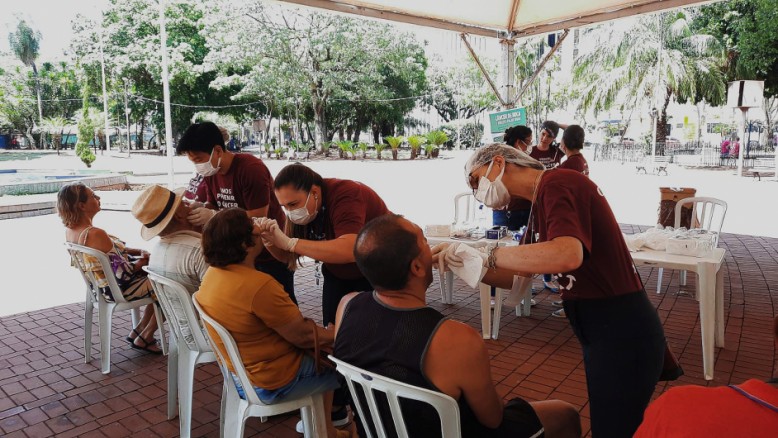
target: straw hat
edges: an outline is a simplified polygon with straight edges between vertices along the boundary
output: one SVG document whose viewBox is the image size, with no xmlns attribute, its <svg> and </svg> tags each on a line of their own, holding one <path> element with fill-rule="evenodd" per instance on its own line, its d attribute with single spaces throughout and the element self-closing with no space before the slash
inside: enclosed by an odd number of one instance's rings
<svg viewBox="0 0 778 438">
<path fill-rule="evenodd" d="M 158 185 L 154 185 L 145 189 L 136 200 L 132 206 L 131 213 L 137 220 L 143 224 L 141 228 L 141 235 L 144 240 L 149 240 L 158 235 L 171 221 L 181 201 L 185 188 L 176 189 L 175 192 Z"/>
</svg>

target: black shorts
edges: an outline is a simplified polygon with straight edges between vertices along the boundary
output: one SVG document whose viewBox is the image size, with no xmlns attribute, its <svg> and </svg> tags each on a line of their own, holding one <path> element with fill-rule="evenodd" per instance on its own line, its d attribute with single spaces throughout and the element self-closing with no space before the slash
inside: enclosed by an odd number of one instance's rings
<svg viewBox="0 0 778 438">
<path fill-rule="evenodd" d="M 480 423 L 471 425 L 462 424 L 462 437 L 469 437 L 510 438 L 535 438 L 544 436 L 544 430 L 541 422 L 534 410 L 528 402 L 520 398 L 514 398 L 505 405 L 503 416 L 503 420 L 499 427 L 495 429 L 490 429 L 483 426 Z"/>
</svg>

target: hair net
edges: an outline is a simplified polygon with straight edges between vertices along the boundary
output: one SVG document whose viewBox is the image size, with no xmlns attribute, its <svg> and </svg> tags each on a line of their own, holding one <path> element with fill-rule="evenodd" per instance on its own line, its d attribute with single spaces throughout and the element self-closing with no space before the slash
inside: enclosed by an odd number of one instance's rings
<svg viewBox="0 0 778 438">
<path fill-rule="evenodd" d="M 532 168 L 540 170 L 544 170 L 544 165 L 524 152 L 502 143 L 495 143 L 478 148 L 467 162 L 465 166 L 465 176 L 469 176 L 472 172 L 482 166 L 489 164 L 495 156 L 501 156 L 505 158 L 506 163 L 514 164 L 520 167 Z"/>
</svg>

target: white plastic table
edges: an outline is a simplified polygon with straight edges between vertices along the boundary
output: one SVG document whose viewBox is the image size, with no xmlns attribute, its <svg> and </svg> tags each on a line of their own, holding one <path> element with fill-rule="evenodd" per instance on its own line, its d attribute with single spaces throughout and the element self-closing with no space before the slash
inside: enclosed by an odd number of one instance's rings
<svg viewBox="0 0 778 438">
<path fill-rule="evenodd" d="M 699 303 L 704 373 L 706 380 L 712 380 L 714 373 L 714 346 L 724 348 L 723 275 L 722 267 L 726 251 L 722 248 L 717 248 L 705 257 L 698 257 L 670 254 L 664 251 L 646 250 L 631 253 L 634 263 L 639 266 L 652 266 L 671 269 L 692 271 L 698 275 L 698 285 L 696 297 Z"/>
<path fill-rule="evenodd" d="M 483 283 L 479 284 L 482 330 L 483 339 L 498 339 L 500 315 L 502 307 L 503 290 L 499 288 L 496 289 L 495 297 L 494 318 L 492 317 L 491 298 L 491 286 Z M 447 237 L 426 236 L 428 243 L 432 245 L 443 243 L 463 243 L 474 247 L 495 246 L 512 246 L 518 243 L 508 236 L 498 240 L 484 239 L 472 240 Z M 444 273 L 439 273 L 442 300 L 444 304 L 453 304 L 453 284 L 454 276 L 452 271 Z M 525 304 L 521 306 L 523 316 L 530 316 L 531 287 L 527 287 L 523 300 Z M 517 306 L 517 317 L 519 314 L 519 306 Z"/>
</svg>

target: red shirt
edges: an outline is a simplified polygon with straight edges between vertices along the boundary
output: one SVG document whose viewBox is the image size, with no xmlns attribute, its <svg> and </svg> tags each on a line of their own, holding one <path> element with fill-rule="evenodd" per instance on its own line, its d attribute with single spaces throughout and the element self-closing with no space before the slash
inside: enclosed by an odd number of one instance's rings
<svg viewBox="0 0 778 438">
<path fill-rule="evenodd" d="M 268 169 L 261 159 L 249 154 L 237 153 L 234 157 L 228 172 L 223 175 L 218 173 L 204 178 L 200 186 L 206 185 L 206 199 L 210 204 L 215 205 L 217 210 L 238 207 L 248 211 L 268 206 L 267 217 L 276 220 L 281 228 L 285 227 L 286 217 L 281 208 L 274 193 L 273 185 L 274 181 Z M 266 249 L 257 257 L 257 261 L 266 261 L 275 260 Z"/>
<path fill-rule="evenodd" d="M 599 187 L 581 173 L 565 169 L 554 169 L 545 172 L 538 185 L 536 202 L 534 206 L 531 235 L 539 233 L 539 242 L 550 241 L 558 237 L 568 236 L 578 239 L 583 246 L 584 258 L 582 265 L 571 272 L 557 273 L 562 298 L 566 300 L 606 298 L 642 290 L 641 283 L 624 240 L 619 226 L 608 203 Z"/>
<path fill-rule="evenodd" d="M 582 154 L 575 154 L 567 157 L 566 161 L 560 163 L 558 167 L 572 170 L 577 171 L 587 176 L 589 175 L 589 169 L 588 164 Z"/>
<path fill-rule="evenodd" d="M 358 234 L 366 223 L 375 218 L 390 213 L 384 202 L 374 190 L 363 184 L 355 181 L 329 178 L 323 178 L 323 192 L 322 211 L 308 228 L 310 240 L 330 240 L 349 234 Z M 324 266 L 336 277 L 349 280 L 363 277 L 355 263 L 339 264 L 325 263 Z"/>
<path fill-rule="evenodd" d="M 190 180 L 186 190 L 183 195 L 183 198 L 194 201 L 205 202 L 207 198 L 207 186 L 203 182 L 204 176 L 197 174 Z"/>
<path fill-rule="evenodd" d="M 638 438 L 669 437 L 682 437 L 686 438 L 701 437 L 775 437 L 778 433 L 778 413 L 727 386 L 713 387 L 703 387 L 695 385 L 685 385 L 671 388 L 650 405 L 645 412 L 644 419 L 634 436 Z M 750 394 L 774 406 L 778 406 L 778 388 L 762 381 L 751 379 L 738 386 Z"/>
<path fill-rule="evenodd" d="M 544 151 L 540 150 L 537 145 L 533 147 L 531 152 L 529 155 L 533 158 L 539 161 L 544 165 L 546 169 L 550 169 L 556 167 L 560 162 L 564 154 L 557 145 L 551 144 L 548 150 Z"/>
</svg>

